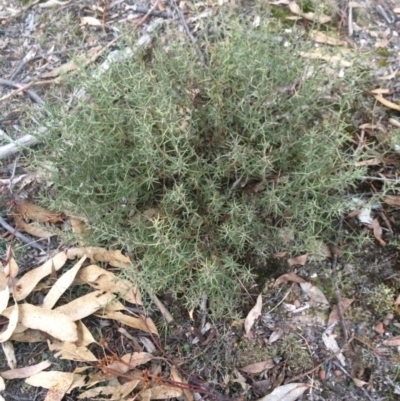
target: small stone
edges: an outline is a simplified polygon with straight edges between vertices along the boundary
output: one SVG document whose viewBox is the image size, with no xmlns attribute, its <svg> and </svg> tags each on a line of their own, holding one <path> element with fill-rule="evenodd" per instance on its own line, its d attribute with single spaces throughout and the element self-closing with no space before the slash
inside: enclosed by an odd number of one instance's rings
<svg viewBox="0 0 400 401">
<path fill-rule="evenodd" d="M 298 308 L 302 305 L 301 304 L 300 300 L 296 299 L 293 303 L 297 309 Z"/>
<path fill-rule="evenodd" d="M 319 372 L 319 376 L 320 380 L 325 381 L 326 379 L 326 374 L 327 374 L 326 370 L 322 369 Z"/>
<path fill-rule="evenodd" d="M 341 377 L 343 376 L 343 372 L 340 370 L 336 370 L 335 369 L 334 374 L 336 377 Z"/>
</svg>

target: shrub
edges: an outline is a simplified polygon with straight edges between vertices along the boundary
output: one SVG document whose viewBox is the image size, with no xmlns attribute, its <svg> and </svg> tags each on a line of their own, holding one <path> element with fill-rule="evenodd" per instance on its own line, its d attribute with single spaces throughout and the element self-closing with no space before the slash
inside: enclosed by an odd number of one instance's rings
<svg viewBox="0 0 400 401">
<path fill-rule="evenodd" d="M 70 80 L 71 87 L 83 87 L 87 93 L 70 111 L 60 99 L 51 108 L 52 117 L 45 122 L 49 130 L 45 145 L 36 156 L 39 161 L 53 162 L 58 169 L 53 175 L 56 206 L 87 217 L 92 225 L 94 243 L 126 247 L 134 256 L 140 272 L 131 274 L 132 279 L 148 285 L 155 291 L 170 291 L 174 294 L 182 294 L 188 307 L 196 306 L 203 295 L 207 294 L 212 312 L 219 315 L 235 308 L 239 286 L 251 282 L 252 260 L 258 259 L 263 265 L 271 251 L 281 250 L 278 232 L 282 228 L 295 234 L 294 250 L 312 250 L 317 241 L 329 238 L 333 231 L 332 223 L 343 210 L 343 194 L 362 172 L 356 169 L 354 161 L 346 151 L 351 107 L 356 95 L 353 87 L 340 78 L 327 77 L 324 69 L 297 55 L 307 46 L 294 34 L 281 33 L 276 26 L 265 22 L 255 29 L 248 21 L 231 18 L 228 24 L 220 20 L 213 36 L 203 42 L 210 61 L 205 65 L 200 63 L 189 41 L 172 38 L 167 46 L 157 40 L 148 51 L 113 67 L 97 79 L 90 70 Z"/>
</svg>

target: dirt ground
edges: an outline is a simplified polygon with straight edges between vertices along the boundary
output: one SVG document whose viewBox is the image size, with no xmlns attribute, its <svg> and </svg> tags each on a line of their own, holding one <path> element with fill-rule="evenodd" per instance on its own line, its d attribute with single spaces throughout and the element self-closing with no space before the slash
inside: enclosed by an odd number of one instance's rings
<svg viewBox="0 0 400 401">
<path fill-rule="evenodd" d="M 167 293 L 159 296 L 175 321 L 168 325 L 154 303 L 146 311 L 159 328 L 160 340 L 153 352 L 164 360 L 156 366 L 147 366 L 161 375 L 169 373 L 171 365 L 177 365 L 197 400 L 258 399 L 289 382 L 309 384 L 309 389 L 298 399 L 323 400 L 400 400 L 400 323 L 397 299 L 400 290 L 399 253 L 400 224 L 398 204 L 392 202 L 375 211 L 383 233 L 374 237 L 373 230 L 362 226 L 355 216 L 346 216 L 338 225 L 341 234 L 337 241 L 345 244 L 348 233 L 364 231 L 370 242 L 350 258 L 330 249 L 326 258 L 297 260 L 289 269 L 286 259 L 277 255 L 265 263 L 257 274 L 257 286 L 243 291 L 243 307 L 223 321 L 210 321 L 197 311 L 193 315 Z M 0 5 L 0 145 L 36 132 L 27 112 L 27 104 L 33 103 L 40 108 L 40 98 L 47 103 L 53 97 L 62 97 L 69 101 L 74 94 L 65 93 L 51 73 L 56 68 L 68 62 L 78 54 L 87 55 L 92 48 L 118 49 L 118 33 L 128 25 L 140 22 L 137 29 L 144 33 L 158 18 L 162 21 L 175 20 L 177 28 L 184 32 L 170 5 L 166 4 L 147 14 L 153 5 L 146 2 L 121 1 L 103 2 L 51 1 L 31 4 L 5 0 Z M 399 48 L 400 15 L 393 12 L 400 3 L 382 1 L 357 1 L 352 16 L 343 4 L 330 3 L 338 12 L 338 31 L 350 45 L 369 56 L 367 68 L 376 79 L 394 74 L 394 78 L 384 81 L 391 88 L 392 102 L 398 102 L 399 81 L 395 73 L 400 67 Z M 133 340 L 124 336 L 115 322 L 88 316 L 84 324 L 98 333 L 110 354 L 149 351 L 149 343 L 156 343 L 153 336 L 132 330 Z M 71 372 L 83 363 L 54 358 L 46 342 L 30 343 L 14 342 L 18 367 L 30 365 L 49 358 L 53 363 L 51 370 Z M 6 389 L 1 393 L 5 400 L 45 400 L 47 390 L 41 387 L 33 387 L 20 380 L 6 380 Z M 23 247 L 16 241 L 16 258 L 23 272 L 44 260 L 38 249 Z M 397 180 L 400 157 L 394 153 L 381 170 L 372 165 L 371 175 Z M 3 159 L 0 171 L 6 179 L 10 174 L 10 167 L 18 154 L 17 166 L 24 172 L 30 168 L 29 159 L 20 152 Z M 262 306 L 247 336 L 244 331 L 243 325 L 262 292 Z M 381 181 L 365 180 L 354 195 L 364 197 L 371 189 L 380 190 Z M 39 80 L 29 88 L 35 90 L 33 95 L 22 91 L 7 98 L 13 90 L 12 82 L 24 86 Z M 376 111 L 376 123 L 386 127 L 396 111 L 391 113 Z M 43 240 L 39 242 L 49 255 L 62 246 L 54 240 Z M 225 2 L 203 2 L 203 18 L 207 18 L 207 10 Z M 364 119 L 364 111 L 360 106 L 360 115 L 355 117 L 355 124 L 373 123 Z M 80 392 L 79 388 L 64 396 L 63 400 L 76 400 Z M 33 182 L 26 188 L 31 197 L 42 183 Z M 5 202 L 0 213 L 12 225 L 12 219 L 7 216 L 9 206 Z M 11 369 L 3 354 L 0 360 L 0 371 Z M 104 349 L 98 346 L 92 352 L 101 359 Z M 191 16 L 190 2 L 181 2 L 187 14 Z M 6 259 L 6 244 L 4 240 L 2 259 Z M 245 8 L 252 12 L 252 6 L 246 4 Z M 190 25 L 192 30 L 196 23 L 193 19 Z M 328 321 L 336 323 L 330 329 Z M 81 18 L 88 18 L 83 26 Z M 7 319 L 0 323 L 5 327 Z"/>
</svg>

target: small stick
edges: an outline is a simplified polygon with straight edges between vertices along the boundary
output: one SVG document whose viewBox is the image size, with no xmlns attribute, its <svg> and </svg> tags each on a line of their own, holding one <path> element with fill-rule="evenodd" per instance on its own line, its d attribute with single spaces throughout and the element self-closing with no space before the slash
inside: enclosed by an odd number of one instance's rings
<svg viewBox="0 0 400 401">
<path fill-rule="evenodd" d="M 0 78 L 0 85 L 6 86 L 18 89 L 22 88 L 24 85 L 17 83 L 13 81 Z M 29 95 L 32 100 L 40 105 L 44 105 L 46 103 L 31 89 L 26 89 L 26 93 Z"/>
<path fill-rule="evenodd" d="M 169 0 L 170 5 L 173 7 L 178 14 L 182 24 L 185 31 L 192 43 L 195 49 L 202 64 L 206 64 L 206 58 L 199 46 L 196 39 L 195 39 L 188 26 L 184 16 L 183 12 L 180 8 L 176 3 L 175 0 Z"/>
<path fill-rule="evenodd" d="M 294 382 L 308 375 L 313 373 L 319 369 L 322 366 L 336 357 L 341 353 L 342 353 L 345 348 L 352 342 L 354 338 L 352 336 L 344 345 L 340 350 L 333 354 L 328 358 L 313 368 L 307 371 L 306 372 L 291 378 L 287 381 L 284 383 L 289 383 Z"/>
<path fill-rule="evenodd" d="M 13 235 L 29 246 L 42 252 L 43 253 L 45 253 L 45 249 L 30 238 L 22 234 L 10 225 L 0 216 L 0 225 Z"/>
<path fill-rule="evenodd" d="M 0 98 L 0 102 L 5 100 L 9 99 L 14 96 L 21 92 L 25 91 L 25 90 L 29 89 L 30 86 L 32 86 L 32 82 L 31 82 L 27 84 L 26 85 L 19 88 Z"/>
</svg>

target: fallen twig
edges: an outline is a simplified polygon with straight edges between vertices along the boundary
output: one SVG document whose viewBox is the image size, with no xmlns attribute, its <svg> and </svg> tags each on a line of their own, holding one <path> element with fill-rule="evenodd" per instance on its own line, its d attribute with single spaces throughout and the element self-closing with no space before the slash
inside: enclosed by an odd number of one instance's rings
<svg viewBox="0 0 400 401">
<path fill-rule="evenodd" d="M 151 16 L 168 19 L 168 18 L 172 18 L 174 17 L 174 13 L 166 11 L 161 11 L 147 8 L 147 7 L 140 6 L 135 4 L 132 8 L 133 11 L 139 14 L 148 14 Z"/>
<path fill-rule="evenodd" d="M 16 228 L 14 228 L 10 225 L 0 216 L 0 225 L 9 232 L 16 237 L 29 246 L 40 251 L 44 254 L 46 252 L 44 248 L 38 244 L 32 239 L 30 237 L 26 236 L 18 231 Z"/>
<path fill-rule="evenodd" d="M 32 84 L 32 82 L 31 82 L 27 84 L 26 85 L 19 88 L 0 98 L 0 102 L 5 100 L 9 99 L 14 96 L 21 92 L 25 91 L 25 90 L 29 89 L 29 88 Z"/>
<path fill-rule="evenodd" d="M 21 149 L 21 147 L 28 147 L 33 145 L 37 143 L 38 139 L 34 136 L 30 135 L 26 135 L 16 140 L 12 143 L 0 147 L 0 159 L 3 159 L 8 157 L 15 153 Z"/>
<path fill-rule="evenodd" d="M 13 81 L 0 78 L 0 85 L 6 86 L 18 89 L 20 89 L 24 87 L 24 85 Z M 29 95 L 32 100 L 40 105 L 44 105 L 46 103 L 31 89 L 24 89 L 27 94 Z"/>
<path fill-rule="evenodd" d="M 285 380 L 285 384 L 295 382 L 300 379 L 301 379 L 306 376 L 313 373 L 319 369 L 322 366 L 326 364 L 333 359 L 343 352 L 346 347 L 353 341 L 354 337 L 351 337 L 344 345 L 340 350 L 333 354 L 328 358 L 313 368 L 299 375 L 293 377 L 286 381 Z"/>
<path fill-rule="evenodd" d="M 183 12 L 180 7 L 176 4 L 175 0 L 168 0 L 169 3 L 177 13 L 180 19 L 182 24 L 185 31 L 192 43 L 197 53 L 200 60 L 203 64 L 206 64 L 206 57 L 204 53 L 201 50 L 198 44 L 196 39 L 191 32 L 188 26 L 184 15 Z"/>
</svg>

